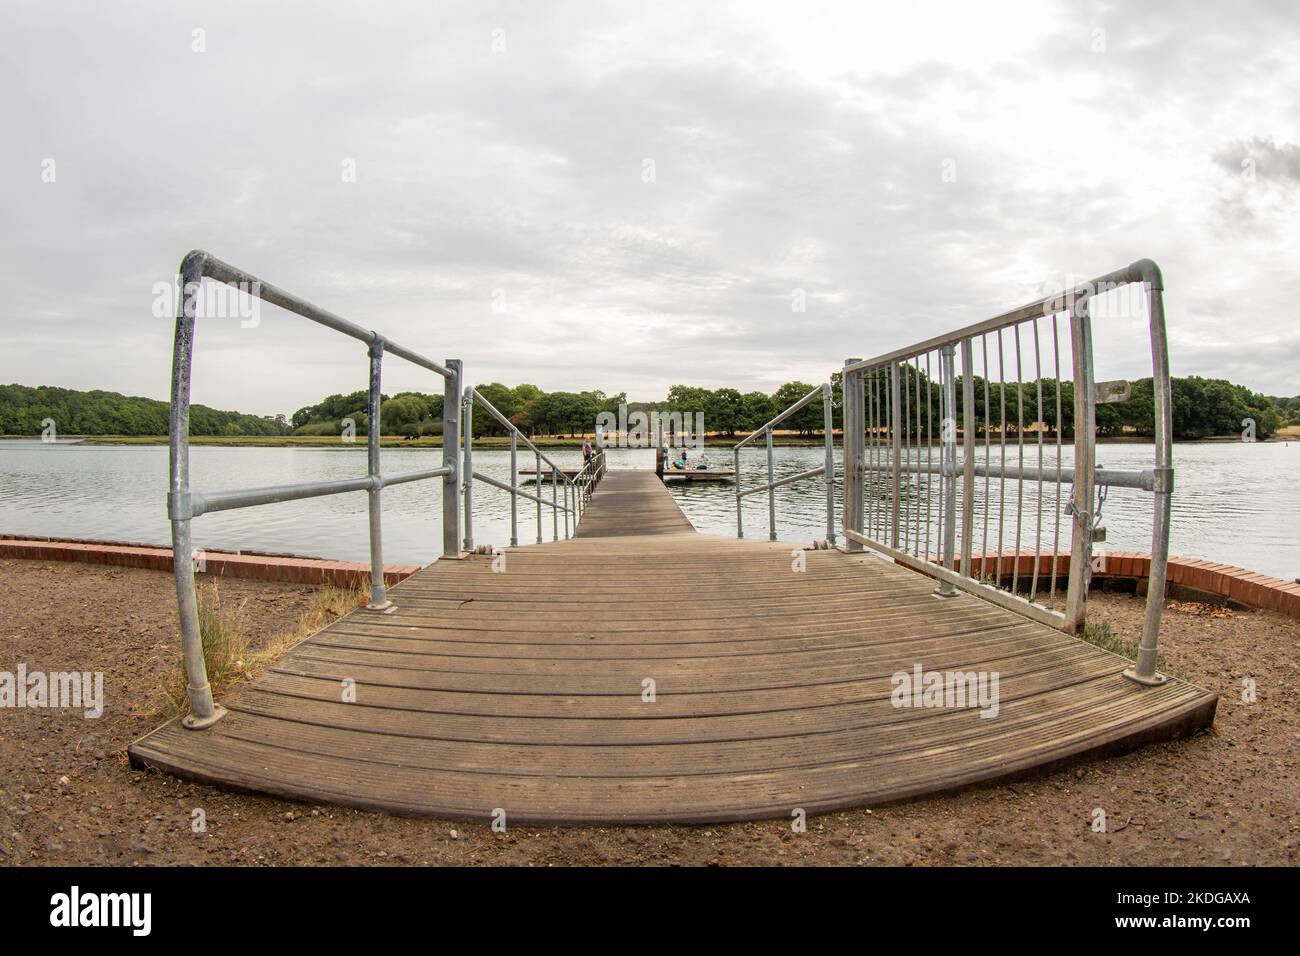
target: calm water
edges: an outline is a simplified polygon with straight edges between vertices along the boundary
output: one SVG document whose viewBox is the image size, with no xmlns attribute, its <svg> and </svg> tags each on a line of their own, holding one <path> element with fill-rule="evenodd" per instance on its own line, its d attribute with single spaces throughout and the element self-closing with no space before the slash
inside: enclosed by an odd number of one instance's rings
<svg viewBox="0 0 1300 956">
<path fill-rule="evenodd" d="M 166 447 L 59 445 L 0 441 L 0 533 L 169 544 L 170 534 L 165 513 Z M 1171 550 L 1174 555 L 1211 558 L 1291 580 L 1300 576 L 1300 492 L 1294 477 L 1300 466 L 1300 443 L 1180 443 L 1175 451 L 1176 481 Z M 286 552 L 360 561 L 368 560 L 366 495 L 357 493 L 206 515 L 193 522 L 196 547 Z M 347 448 L 192 448 L 193 487 L 200 492 L 364 475 L 366 457 L 361 447 Z M 396 563 L 427 563 L 440 550 L 440 483 L 422 482 L 385 489 L 385 560 Z M 804 542 L 824 537 L 824 486 L 815 479 L 777 489 L 778 537 Z M 1103 509 L 1110 550 L 1150 550 L 1149 494 L 1118 489 L 1111 492 Z M 730 484 L 672 485 L 674 496 L 699 531 L 735 535 L 734 487 Z M 475 488 L 475 543 L 506 544 L 509 538 L 509 495 L 479 482 Z M 381 463 L 386 474 L 437 466 L 441 451 L 427 449 L 384 449 Z M 1100 445 L 1098 463 L 1114 468 L 1149 468 L 1151 445 Z M 816 448 L 777 448 L 776 477 L 815 468 L 823 458 Z M 744 498 L 746 536 L 764 539 L 767 531 L 766 495 Z M 761 449 L 742 451 L 742 480 L 747 487 L 764 479 L 767 459 Z M 650 450 L 610 450 L 611 468 L 654 468 Z M 507 481 L 508 452 L 475 452 L 476 469 Z M 1035 531 L 1034 484 L 1026 482 L 1021 547 L 1031 547 Z M 520 499 L 520 541 L 536 539 L 536 505 Z M 1014 546 L 1016 484 L 1006 483 L 1006 548 Z M 990 550 L 997 544 L 998 481 L 991 481 Z M 910 522 L 914 534 L 935 534 L 936 512 L 927 521 L 921 494 L 921 517 Z M 1048 485 L 1043 542 L 1050 549 L 1055 489 Z M 556 451 L 550 456 L 561 466 L 577 465 L 580 451 Z M 728 466 L 731 452 L 719 449 L 709 455 L 714 464 Z M 982 544 L 983 512 L 976 525 L 976 549 Z M 545 537 L 552 536 L 549 508 L 543 514 Z M 1026 464 L 1036 464 L 1036 450 L 1026 449 Z M 520 454 L 520 468 L 531 466 L 531 456 Z M 1068 549 L 1068 531 L 1062 527 L 1062 550 Z M 984 498 L 983 479 L 977 479 L 977 497 Z M 1054 468 L 1049 450 L 1044 464 Z"/>
</svg>

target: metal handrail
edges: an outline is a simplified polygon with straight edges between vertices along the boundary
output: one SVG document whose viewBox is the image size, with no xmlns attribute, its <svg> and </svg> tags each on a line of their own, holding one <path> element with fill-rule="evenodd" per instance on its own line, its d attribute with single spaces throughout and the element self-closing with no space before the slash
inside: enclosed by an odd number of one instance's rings
<svg viewBox="0 0 1300 956">
<path fill-rule="evenodd" d="M 464 544 L 465 551 L 474 551 L 472 516 L 472 478 L 511 493 L 511 546 L 518 546 L 518 497 L 523 497 L 536 503 L 537 534 L 536 543 L 543 542 L 542 506 L 551 506 L 553 519 L 553 540 L 560 540 L 559 515 L 564 515 L 564 539 L 569 539 L 576 528 L 598 478 L 593 468 L 596 464 L 596 455 L 572 479 L 533 443 L 530 439 L 473 386 L 466 386 L 463 399 L 464 429 Z M 476 402 L 507 430 L 511 440 L 511 467 L 509 484 L 475 471 L 472 464 L 473 444 L 473 407 Z M 518 483 L 517 453 L 520 439 L 535 455 L 535 476 L 539 494 L 533 495 L 520 489 Z M 543 460 L 549 467 L 552 489 L 551 501 L 546 501 L 541 494 Z M 564 503 L 559 503 L 559 481 L 562 477 L 564 484 Z M 603 451 L 600 456 L 603 466 Z"/>
<path fill-rule="evenodd" d="M 1144 685 L 1164 682 L 1155 668 L 1166 578 L 1172 486 L 1172 406 L 1161 272 L 1152 260 L 1141 260 L 1062 293 L 1040 299 L 990 319 L 867 360 L 849 359 L 844 364 L 845 454 L 844 532 L 852 552 L 867 547 L 939 579 L 941 596 L 963 589 L 1072 634 L 1083 628 L 1094 538 L 1102 533 L 1094 500 L 1098 488 L 1136 488 L 1153 493 L 1152 554 L 1146 611 L 1137 662 L 1125 675 Z M 1098 398 L 1094 381 L 1090 300 L 1099 293 L 1137 282 L 1146 287 L 1154 399 L 1155 459 L 1153 468 L 1142 471 L 1101 470 L 1095 463 L 1095 411 Z M 1071 553 L 1064 615 L 1016 594 L 1021 562 L 1020 540 L 1024 482 L 1037 482 L 1038 522 L 1029 595 L 1035 597 L 1039 582 L 1045 481 L 1056 485 L 1056 520 L 1059 537 L 1061 486 L 1070 485 Z M 1016 540 L 1009 593 L 974 578 L 975 477 L 984 477 L 984 545 L 980 550 L 980 574 L 987 575 L 991 479 L 998 479 L 997 582 L 1001 580 L 1006 478 L 1016 483 Z M 1056 370 L 1056 472 L 1043 466 L 1043 380 L 1038 319 L 1050 319 Z M 1062 403 L 1057 315 L 1068 316 L 1074 387 L 1074 472 L 1061 467 Z M 1032 323 L 1039 419 L 1037 467 L 1025 464 L 1024 374 L 1021 368 L 1021 326 Z M 1006 461 L 1007 386 L 1002 334 L 1009 329 L 1015 339 L 1016 448 L 1020 461 L 1009 468 Z M 941 430 L 938 466 L 921 460 L 921 401 L 924 382 L 927 457 L 932 444 L 930 356 L 939 353 L 938 375 Z M 940 475 L 938 553 L 930 552 L 930 492 L 927 485 L 923 520 L 919 495 L 901 487 L 903 474 Z M 1001 464 L 992 464 L 989 335 L 995 335 L 1002 423 L 997 432 Z M 985 417 L 983 467 L 976 463 L 975 341 L 982 347 Z M 915 383 L 916 463 L 903 461 L 903 442 L 911 424 L 909 404 Z M 962 360 L 962 455 L 957 454 L 957 350 Z M 883 496 L 864 497 L 864 477 L 869 473 L 885 476 L 889 485 Z M 1056 543 L 1050 561 L 1050 594 L 1056 594 Z M 961 511 L 960 566 L 956 565 L 957 513 Z M 916 509 L 916 540 L 908 542 L 913 503 Z M 962 486 L 960 507 L 956 496 L 959 478 Z"/>
<path fill-rule="evenodd" d="M 733 447 L 734 469 L 736 474 L 735 493 L 738 538 L 744 538 L 742 503 L 743 497 L 766 490 L 768 495 L 769 540 L 777 541 L 776 526 L 775 488 L 821 475 L 825 477 L 827 543 L 835 545 L 834 496 L 835 468 L 834 464 L 832 387 L 828 382 L 814 389 L 739 442 Z M 773 431 L 777 425 L 816 400 L 819 395 L 823 401 L 825 464 L 804 472 L 777 480 L 774 476 Z M 740 451 L 761 434 L 766 436 L 767 468 L 767 482 L 747 489 L 742 489 L 740 477 Z"/>
<path fill-rule="evenodd" d="M 392 341 L 280 289 L 199 249 L 186 254 L 180 268 L 183 295 L 178 302 L 174 339 L 169 434 L 169 473 L 168 514 L 172 528 L 173 560 L 190 712 L 182 723 L 193 730 L 212 726 L 226 711 L 213 702 L 200 635 L 190 525 L 193 518 L 212 512 L 357 491 L 368 492 L 371 570 L 370 609 L 388 608 L 383 568 L 381 492 L 386 485 L 437 478 L 443 478 L 443 557 L 459 557 L 458 464 L 456 455 L 461 377 L 461 360 L 448 360 L 444 366 Z M 189 442 L 190 400 L 195 321 L 199 294 L 205 278 L 235 286 L 241 291 L 366 344 L 369 357 L 368 448 L 366 477 L 200 494 L 190 489 Z M 384 477 L 380 472 L 381 367 L 384 353 L 393 354 L 444 378 L 442 466 Z"/>
</svg>

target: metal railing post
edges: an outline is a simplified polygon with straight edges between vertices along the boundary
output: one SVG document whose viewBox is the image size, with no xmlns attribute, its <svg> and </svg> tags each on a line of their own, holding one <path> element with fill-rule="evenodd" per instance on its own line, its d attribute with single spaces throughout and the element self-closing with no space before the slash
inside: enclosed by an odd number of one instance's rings
<svg viewBox="0 0 1300 956">
<path fill-rule="evenodd" d="M 843 408 L 843 528 L 846 533 L 846 549 L 851 552 L 860 552 L 864 549 L 862 544 L 848 536 L 847 532 L 863 534 L 864 526 L 865 425 L 865 384 L 862 371 L 845 373 L 842 378 Z M 845 359 L 845 366 L 862 360 L 858 358 Z"/>
<path fill-rule="evenodd" d="M 564 505 L 564 539 L 567 540 L 570 536 L 570 485 L 566 482 L 564 486 L 563 507 Z"/>
<path fill-rule="evenodd" d="M 541 469 L 541 453 L 535 450 L 535 466 L 534 473 L 536 496 L 536 544 L 543 544 L 542 502 L 543 480 Z"/>
<path fill-rule="evenodd" d="M 976 430 L 974 373 L 973 368 L 973 346 L 970 338 L 964 338 L 961 343 L 962 368 L 963 458 L 961 575 L 970 577 L 972 564 L 972 542 L 974 530 L 975 450 Z"/>
<path fill-rule="evenodd" d="M 747 495 L 766 490 L 768 497 L 769 540 L 777 540 L 775 514 L 775 488 L 820 476 L 827 482 L 827 539 L 832 545 L 835 541 L 834 520 L 833 400 L 833 389 L 827 382 L 813 388 L 798 400 L 734 445 L 733 450 L 736 478 L 737 533 L 739 538 L 744 538 L 743 526 L 742 499 Z M 815 468 L 789 475 L 777 481 L 774 472 L 774 433 L 777 425 L 821 398 L 823 405 L 826 457 L 823 464 Z M 757 438 L 761 433 L 765 439 L 767 458 L 767 481 L 747 490 L 742 487 L 739 451 Z"/>
<path fill-rule="evenodd" d="M 558 502 L 558 475 L 556 467 L 552 463 L 551 469 L 552 501 L 551 499 L 553 522 L 553 541 L 559 541 L 559 516 L 557 508 Z"/>
<path fill-rule="evenodd" d="M 891 490 L 892 502 L 891 535 L 891 547 L 898 549 L 900 536 L 901 482 L 902 453 L 901 436 L 901 405 L 900 366 L 895 362 L 890 365 L 891 436 L 892 468 Z"/>
<path fill-rule="evenodd" d="M 367 437 L 368 475 L 372 484 L 368 493 L 371 572 L 370 597 L 367 608 L 374 610 L 381 610 L 391 605 L 386 596 L 382 550 L 382 471 L 380 462 L 381 412 L 382 393 L 381 388 L 382 360 L 386 341 L 377 334 L 369 346 L 369 391 Z"/>
<path fill-rule="evenodd" d="M 452 375 L 444 377 L 442 446 L 443 450 L 443 465 L 451 470 L 444 476 L 442 498 L 443 558 L 454 559 L 460 556 L 461 528 L 460 494 L 461 480 L 458 452 L 463 370 L 461 359 L 448 359 L 446 364 Z"/>
<path fill-rule="evenodd" d="M 168 518 L 172 525 L 173 565 L 190 713 L 181 718 L 184 726 L 197 730 L 210 726 L 225 713 L 214 701 L 207 675 L 198 617 L 199 605 L 193 570 L 192 519 L 207 513 L 366 490 L 369 500 L 371 567 L 371 607 L 387 606 L 382 547 L 382 490 L 389 485 L 439 478 L 444 482 L 443 509 L 444 556 L 459 556 L 459 517 L 458 416 L 461 397 L 461 362 L 452 359 L 445 367 L 371 330 L 347 320 L 200 250 L 191 250 L 182 260 L 180 273 L 183 295 L 178 305 L 174 341 L 169 434 L 169 465 Z M 190 391 L 197 301 L 205 279 L 233 286 L 247 294 L 365 344 L 369 355 L 367 470 L 366 476 L 195 494 L 189 486 Z M 384 476 L 380 466 L 383 356 L 391 354 L 444 378 L 444 407 L 443 466 Z"/>
<path fill-rule="evenodd" d="M 474 544 L 472 523 L 473 471 L 472 451 L 473 413 L 473 398 L 474 390 L 472 386 L 465 390 L 462 414 L 463 436 L 463 454 L 462 467 L 463 483 L 464 541 L 463 547 L 466 552 L 473 552 Z"/>
<path fill-rule="evenodd" d="M 740 470 L 740 449 L 738 445 L 733 447 L 733 452 L 735 480 L 734 479 L 737 520 L 737 537 L 743 539 L 744 535 L 743 526 L 742 504 Z"/>
<path fill-rule="evenodd" d="M 518 497 L 517 446 L 517 438 L 516 433 L 512 431 L 510 435 L 511 440 L 510 449 L 511 499 L 511 530 L 510 543 L 512 547 L 518 546 L 518 529 L 517 525 Z"/>
<path fill-rule="evenodd" d="M 769 428 L 765 431 L 766 437 L 767 469 L 768 481 L 769 541 L 777 541 L 775 511 L 774 466 L 773 437 L 773 429 Z"/>
<path fill-rule="evenodd" d="M 1078 295 L 1070 305 L 1070 323 L 1073 357 L 1074 395 L 1074 442 L 1075 448 L 1072 496 L 1072 545 L 1065 616 L 1068 633 L 1077 633 L 1085 627 L 1087 594 L 1091 573 L 1093 518 L 1095 489 L 1095 400 L 1089 299 L 1086 293 Z"/>
<path fill-rule="evenodd" d="M 1158 267 L 1148 261 L 1147 290 L 1153 369 L 1155 444 L 1152 539 L 1147 598 L 1143 628 L 1135 667 L 1125 671 L 1125 676 L 1142 684 L 1157 685 L 1166 682 L 1166 677 L 1156 671 L 1158 656 L 1158 639 L 1164 603 L 1169 546 L 1169 533 L 1174 475 L 1172 453 L 1172 406 L 1171 383 L 1163 302 L 1163 281 Z"/>
<path fill-rule="evenodd" d="M 954 361 L 955 353 L 954 347 L 950 344 L 941 347 L 940 354 L 943 365 L 944 379 L 941 395 L 941 459 L 940 476 L 944 515 L 943 526 L 941 530 L 943 566 L 950 571 L 954 570 L 956 526 L 956 394 Z M 958 590 L 950 581 L 940 581 L 935 593 L 944 598 L 958 595 Z"/>
<path fill-rule="evenodd" d="M 832 546 L 836 543 L 834 512 L 834 494 L 835 482 L 833 426 L 833 391 L 830 383 L 824 383 L 822 387 L 823 393 L 823 410 L 825 445 L 825 486 L 827 543 Z"/>
<path fill-rule="evenodd" d="M 169 430 L 169 486 L 168 509 L 171 526 L 173 575 L 177 592 L 183 661 L 187 685 L 186 691 L 190 712 L 181 720 L 185 727 L 196 730 L 207 729 L 225 715 L 225 709 L 215 703 L 207 676 L 198 617 L 198 605 L 192 554 L 189 473 L 189 416 L 194 324 L 203 271 L 204 253 L 190 253 L 181 264 L 182 296 L 178 305 L 175 327 Z"/>
</svg>

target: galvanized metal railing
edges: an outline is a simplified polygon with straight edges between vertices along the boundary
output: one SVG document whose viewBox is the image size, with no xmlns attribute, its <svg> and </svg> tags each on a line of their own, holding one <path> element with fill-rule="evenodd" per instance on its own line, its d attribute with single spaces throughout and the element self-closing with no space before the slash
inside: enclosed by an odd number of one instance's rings
<svg viewBox="0 0 1300 956">
<path fill-rule="evenodd" d="M 817 387 L 734 446 L 735 494 L 738 539 L 744 537 L 742 498 L 766 490 L 768 495 L 769 541 L 777 541 L 775 488 L 819 476 L 824 476 L 826 502 L 826 530 L 828 543 L 834 545 L 836 540 L 834 513 L 835 464 L 834 463 L 832 386 L 827 383 Z M 778 479 L 774 475 L 773 432 L 776 426 L 815 401 L 820 395 L 822 399 L 825 452 L 825 461 L 821 466 Z M 742 489 L 740 474 L 740 451 L 760 435 L 766 436 L 767 468 L 767 482 L 747 489 Z"/>
<path fill-rule="evenodd" d="M 523 497 L 536 503 L 536 543 L 543 543 L 543 506 L 550 506 L 552 515 L 553 540 L 560 540 L 560 515 L 564 515 L 564 539 L 570 538 L 604 470 L 604 452 L 595 453 L 572 478 L 534 445 L 516 426 L 472 386 L 465 389 L 463 403 L 464 427 L 464 472 L 466 476 L 464 491 L 464 547 L 466 551 L 474 551 L 472 515 L 472 478 L 511 494 L 511 546 L 518 546 L 518 498 Z M 473 470 L 473 408 L 477 403 L 508 431 L 510 438 L 510 480 L 509 484 Z M 537 494 L 530 494 L 519 487 L 517 454 L 520 440 L 534 453 Z M 542 494 L 543 472 L 541 465 L 544 460 L 548 466 L 551 485 L 551 501 L 546 501 Z M 564 499 L 562 505 L 559 500 L 560 479 L 563 479 Z"/>
<path fill-rule="evenodd" d="M 1061 294 L 1047 297 L 989 320 L 866 360 L 850 359 L 844 364 L 844 532 L 850 550 L 871 549 L 938 579 L 941 597 L 964 590 L 1072 634 L 1083 628 L 1095 540 L 1105 540 L 1099 513 L 1109 489 L 1141 489 L 1153 495 L 1151 560 L 1146 610 L 1137 663 L 1126 675 L 1144 685 L 1164 682 L 1156 667 L 1158 635 L 1164 599 L 1173 472 L 1171 391 L 1160 270 L 1151 260 L 1143 260 Z M 1126 398 L 1127 383 L 1094 383 L 1090 301 L 1099 294 L 1139 282 L 1144 285 L 1153 373 L 1155 451 L 1152 469 L 1129 472 L 1098 468 L 1095 459 L 1095 404 Z M 1056 603 L 1062 516 L 1069 517 L 1071 546 L 1063 614 L 1038 599 Z M 1063 466 L 1066 385 L 1072 387 L 1073 465 Z M 1073 382 L 1061 383 L 1063 315 Z M 1050 337 L 1051 367 L 1044 369 L 1042 342 Z M 1024 420 L 1027 387 L 1037 421 Z M 1008 431 L 1014 428 L 1013 462 L 1008 462 Z M 1033 368 L 1026 368 L 1025 348 L 1030 342 Z M 1014 349 L 1014 363 L 1007 362 L 1007 340 Z M 1062 511 L 1063 485 L 1072 489 Z M 1025 528 L 1025 514 L 1032 507 L 1032 526 Z M 1026 536 L 1032 536 L 1033 552 L 1024 550 Z M 1050 507 L 1051 521 L 1045 530 L 1043 513 Z M 1014 425 L 1009 419 L 1009 398 L 1014 402 Z M 996 525 L 996 540 L 990 544 L 990 523 Z M 1049 423 L 1055 439 L 1045 443 Z"/>
<path fill-rule="evenodd" d="M 394 484 L 442 478 L 443 556 L 459 557 L 460 525 L 458 503 L 459 467 L 457 457 L 462 365 L 459 359 L 439 364 L 372 331 L 328 312 L 197 249 L 186 256 L 181 264 L 182 296 L 178 303 L 174 340 L 169 437 L 169 480 L 168 513 L 172 529 L 173 559 L 190 714 L 184 718 L 184 725 L 196 730 L 213 725 L 225 712 L 214 702 L 208 681 L 200 634 L 192 552 L 191 520 L 212 512 L 357 491 L 368 492 L 371 581 L 369 608 L 387 608 L 382 550 L 382 488 Z M 234 286 L 249 294 L 366 344 L 369 360 L 368 445 L 367 474 L 356 478 L 200 494 L 190 489 L 189 436 L 190 399 L 195 319 L 202 281 L 206 278 Z M 385 476 L 380 471 L 381 366 L 385 354 L 394 355 L 441 376 L 444 384 L 442 464 L 438 467 Z"/>
</svg>

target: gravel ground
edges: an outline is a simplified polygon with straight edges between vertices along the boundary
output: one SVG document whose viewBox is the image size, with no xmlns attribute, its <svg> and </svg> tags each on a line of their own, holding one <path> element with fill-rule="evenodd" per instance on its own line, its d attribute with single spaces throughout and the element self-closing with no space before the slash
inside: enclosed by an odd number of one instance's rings
<svg viewBox="0 0 1300 956">
<path fill-rule="evenodd" d="M 1214 731 L 1118 757 L 1084 763 L 1032 780 L 811 818 L 804 834 L 795 834 L 787 821 L 682 827 L 516 828 L 494 835 L 485 824 L 413 819 L 236 794 L 129 767 L 124 748 L 158 724 L 159 683 L 177 655 L 175 608 L 170 574 L 86 565 L 0 560 L 0 670 L 91 670 L 105 673 L 105 713 L 98 720 L 83 720 L 68 711 L 0 709 L 0 863 L 7 865 L 328 865 L 332 864 L 647 865 L 883 864 L 890 865 L 1293 865 L 1300 861 L 1300 622 L 1268 611 L 1213 611 L 1201 605 L 1170 604 L 1161 650 L 1176 673 L 1222 695 Z M 312 588 L 230 580 L 222 584 L 223 599 L 245 601 L 259 641 L 290 631 L 312 600 Z M 1130 595 L 1098 593 L 1089 610 L 1123 636 L 1137 637 L 1143 604 Z M 1100 806 L 1107 814 L 1107 833 L 1092 832 L 1093 811 Z M 1256 701 L 1243 701 L 1243 680 L 1255 680 Z M 192 832 L 194 810 L 206 814 L 206 832 Z"/>
</svg>

